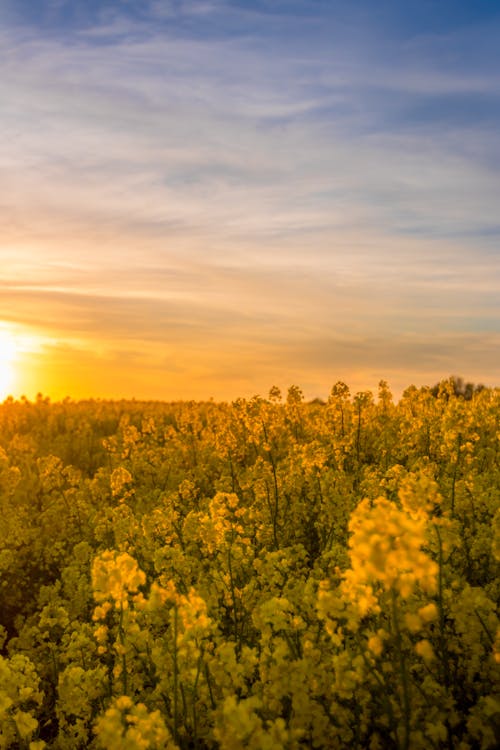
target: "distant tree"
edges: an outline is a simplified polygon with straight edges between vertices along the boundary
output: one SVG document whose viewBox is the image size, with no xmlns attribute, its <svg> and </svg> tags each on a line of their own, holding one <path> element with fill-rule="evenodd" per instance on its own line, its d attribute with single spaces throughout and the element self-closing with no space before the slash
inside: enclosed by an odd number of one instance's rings
<svg viewBox="0 0 500 750">
<path fill-rule="evenodd" d="M 325 400 L 319 397 L 316 397 L 310 401 L 309 402 L 310 405 L 322 406 L 326 405 L 326 404 Z"/>
<path fill-rule="evenodd" d="M 438 397 L 438 395 L 444 391 L 443 387 L 443 382 L 446 382 L 451 385 L 451 389 L 454 395 L 458 397 L 461 397 L 468 401 L 472 399 L 474 394 L 482 391 L 486 387 L 482 384 L 475 384 L 469 381 L 465 383 L 462 377 L 452 376 L 446 381 L 442 381 L 434 385 L 430 390 L 430 391 L 434 397 Z"/>
</svg>

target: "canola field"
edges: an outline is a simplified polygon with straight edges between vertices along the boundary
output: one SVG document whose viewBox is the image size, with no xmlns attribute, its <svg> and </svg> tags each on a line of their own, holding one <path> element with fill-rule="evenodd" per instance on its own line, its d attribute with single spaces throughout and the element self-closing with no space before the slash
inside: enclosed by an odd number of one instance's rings
<svg viewBox="0 0 500 750">
<path fill-rule="evenodd" d="M 375 398 L 370 391 L 352 394 L 344 383 L 334 384 L 327 402 L 306 403 L 299 388 L 230 403 L 92 401 L 6 400 L 0 407 L 0 748 L 78 750 L 241 750 L 366 749 L 373 750 L 492 750 L 500 745 L 500 625 L 498 616 L 500 543 L 500 389 L 484 388 L 458 394 L 451 378 L 434 389 L 409 387 L 396 404 L 383 381 Z"/>
</svg>

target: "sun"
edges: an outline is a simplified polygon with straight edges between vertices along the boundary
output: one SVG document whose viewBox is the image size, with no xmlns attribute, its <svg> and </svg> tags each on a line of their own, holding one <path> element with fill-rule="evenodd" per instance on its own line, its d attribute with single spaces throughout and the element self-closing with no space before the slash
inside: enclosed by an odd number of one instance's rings
<svg viewBox="0 0 500 750">
<path fill-rule="evenodd" d="M 0 326 L 0 399 L 5 399 L 9 394 L 14 385 L 15 377 L 15 363 L 18 351 L 15 338 L 7 327 Z"/>
</svg>

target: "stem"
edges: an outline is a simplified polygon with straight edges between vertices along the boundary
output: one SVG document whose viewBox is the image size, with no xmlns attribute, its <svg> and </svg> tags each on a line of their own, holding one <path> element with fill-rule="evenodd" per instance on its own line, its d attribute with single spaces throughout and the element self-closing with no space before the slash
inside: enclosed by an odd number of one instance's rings
<svg viewBox="0 0 500 750">
<path fill-rule="evenodd" d="M 173 651 L 173 683 L 174 681 L 173 690 L 173 715 L 174 729 L 173 733 L 174 737 L 174 742 L 178 744 L 178 661 L 177 646 L 178 624 L 178 611 L 177 602 L 174 605 L 174 630 L 173 634 L 174 638 Z"/>
<path fill-rule="evenodd" d="M 438 542 L 438 563 L 439 567 L 438 578 L 438 601 L 439 623 L 439 645 L 443 675 L 443 681 L 447 695 L 450 692 L 451 679 L 445 633 L 445 619 L 443 601 L 443 546 L 440 531 L 438 525 L 434 523 L 434 527 Z M 446 719 L 445 724 L 447 732 L 447 743 L 449 750 L 453 750 L 454 745 L 451 727 L 448 719 Z"/>
<path fill-rule="evenodd" d="M 236 483 L 235 473 L 232 458 L 232 456 L 230 452 L 228 452 L 228 457 L 230 469 L 231 478 L 232 492 L 235 493 Z"/>
<path fill-rule="evenodd" d="M 128 695 L 128 690 L 127 667 L 125 649 L 125 635 L 123 625 L 123 606 L 124 605 L 120 604 L 120 613 L 118 630 L 119 640 L 122 650 L 121 658 L 122 664 L 122 683 L 123 695 Z"/>
<path fill-rule="evenodd" d="M 439 568 L 438 577 L 438 601 L 439 623 L 439 642 L 441 659 L 443 671 L 443 680 L 447 693 L 451 682 L 445 633 L 445 619 L 443 601 L 443 554 L 441 534 L 438 526 L 434 523 L 434 527 L 438 542 L 438 564 Z"/>
<path fill-rule="evenodd" d="M 279 549 L 279 546 L 277 536 L 277 531 L 280 501 L 276 465 L 271 448 L 268 452 L 269 461 L 270 461 L 273 479 L 274 499 L 274 508 L 272 512 L 273 534 L 273 540 L 276 549 Z M 267 429 L 265 423 L 262 423 L 264 436 L 266 443 L 270 446 Z"/>
<path fill-rule="evenodd" d="M 461 448 L 462 438 L 460 432 L 457 437 L 457 444 L 456 448 L 457 452 L 456 460 L 454 466 L 452 479 L 451 498 L 451 513 L 454 517 L 455 503 L 455 496 L 456 484 L 458 469 L 460 461 L 460 452 Z"/>
<path fill-rule="evenodd" d="M 204 670 L 205 677 L 209 693 L 210 702 L 212 710 L 215 710 L 216 706 L 215 698 L 213 694 L 212 685 L 209 668 L 207 663 L 205 661 L 204 665 L 205 669 Z"/>
<path fill-rule="evenodd" d="M 198 745 L 198 726 L 197 717 L 198 719 L 196 702 L 197 698 L 198 684 L 201 672 L 203 661 L 203 649 L 201 646 L 197 664 L 197 670 L 193 687 L 192 707 L 193 713 L 193 739 L 195 747 L 199 746 Z"/>
<path fill-rule="evenodd" d="M 404 657 L 401 631 L 399 626 L 399 622 L 397 606 L 397 595 L 394 589 L 391 590 L 392 610 L 392 616 L 396 638 L 396 643 L 399 659 L 399 665 L 400 677 L 402 685 L 403 695 L 404 729 L 403 742 L 402 746 L 403 750 L 409 750 L 410 736 L 410 702 L 408 676 L 406 666 L 406 662 Z"/>
<path fill-rule="evenodd" d="M 232 567 L 231 550 L 231 546 L 229 546 L 228 551 L 228 567 L 230 586 L 230 590 L 232 602 L 233 612 L 233 621 L 234 633 L 236 649 L 237 654 L 241 653 L 240 652 L 240 641 L 238 633 L 238 619 L 236 601 L 235 589 L 233 573 Z"/>
<path fill-rule="evenodd" d="M 358 645 L 360 653 L 367 668 L 369 673 L 373 676 L 375 680 L 381 689 L 381 699 L 385 706 L 386 711 L 391 724 L 394 729 L 394 733 L 396 744 L 400 744 L 398 742 L 397 724 L 389 697 L 389 692 L 386 684 L 383 679 L 367 658 L 362 645 L 358 636 L 356 636 L 356 641 Z"/>
<path fill-rule="evenodd" d="M 489 641 L 491 646 L 493 646 L 495 642 L 495 640 L 492 634 L 484 621 L 484 620 L 477 609 L 478 608 L 474 608 L 474 612 L 476 615 Z"/>
<path fill-rule="evenodd" d="M 357 461 L 359 464 L 360 454 L 360 449 L 361 427 L 361 403 L 358 406 L 358 415 L 356 435 L 356 455 Z"/>
</svg>

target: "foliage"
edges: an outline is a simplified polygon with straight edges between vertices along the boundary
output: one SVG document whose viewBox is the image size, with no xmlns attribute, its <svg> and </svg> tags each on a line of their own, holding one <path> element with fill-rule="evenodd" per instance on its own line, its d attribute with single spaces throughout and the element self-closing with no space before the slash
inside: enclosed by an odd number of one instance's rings
<svg viewBox="0 0 500 750">
<path fill-rule="evenodd" d="M 500 625 L 498 616 L 500 547 L 499 390 L 465 385 L 453 377 L 432 389 L 409 387 L 397 404 L 383 381 L 376 400 L 369 391 L 351 395 L 345 383 L 334 384 L 327 402 L 305 403 L 301 389 L 293 385 L 284 399 L 276 386 L 264 397 L 225 403 L 81 402 L 5 401 L 0 408 L 0 748 L 105 749 L 290 750 L 344 748 L 492 750 L 500 744 Z"/>
</svg>

